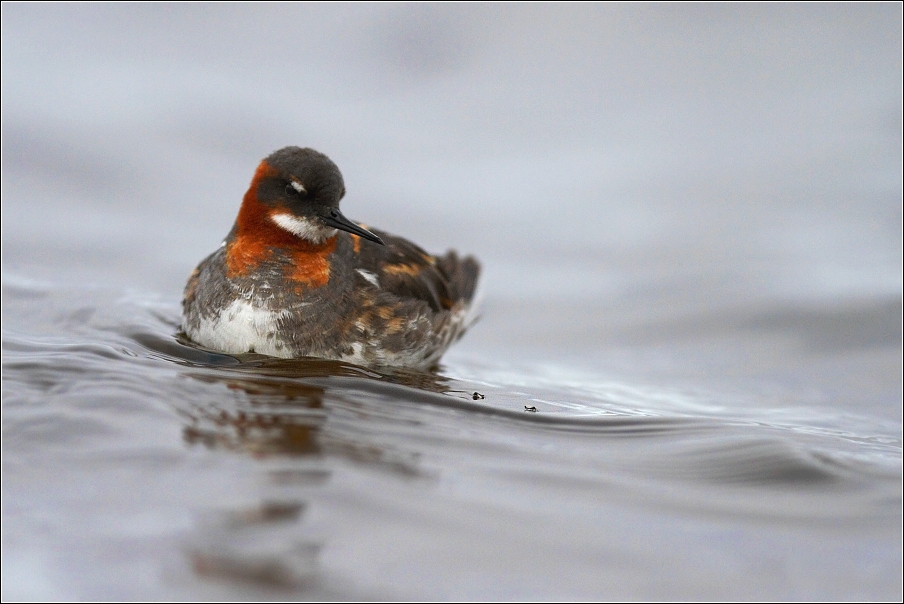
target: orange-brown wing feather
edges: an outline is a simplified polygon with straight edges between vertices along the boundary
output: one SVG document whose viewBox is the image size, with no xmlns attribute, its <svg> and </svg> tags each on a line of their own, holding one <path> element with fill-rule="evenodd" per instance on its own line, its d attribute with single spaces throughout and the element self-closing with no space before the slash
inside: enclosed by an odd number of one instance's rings
<svg viewBox="0 0 904 604">
<path fill-rule="evenodd" d="M 381 288 L 402 298 L 414 298 L 427 302 L 434 311 L 447 310 L 460 300 L 469 301 L 473 294 L 479 272 L 479 264 L 471 257 L 460 260 L 452 250 L 443 257 L 435 257 L 411 242 L 378 230 L 373 230 L 385 241 L 385 246 L 363 244 L 360 249 L 361 268 L 372 272 L 378 277 Z"/>
</svg>

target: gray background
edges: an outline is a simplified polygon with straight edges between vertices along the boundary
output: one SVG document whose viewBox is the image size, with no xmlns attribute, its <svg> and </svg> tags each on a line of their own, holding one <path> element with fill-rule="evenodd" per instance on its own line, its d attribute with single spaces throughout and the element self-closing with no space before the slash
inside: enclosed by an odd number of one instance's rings
<svg viewBox="0 0 904 604">
<path fill-rule="evenodd" d="M 819 299 L 900 294 L 901 7 L 891 5 L 460 6 L 456 5 L 3 6 L 3 240 L 6 265 L 123 282 L 167 292 L 181 288 L 186 274 L 227 232 L 257 161 L 276 148 L 291 144 L 316 147 L 336 160 L 347 180 L 346 214 L 408 237 L 435 251 L 451 246 L 476 253 L 487 267 L 486 289 L 493 298 L 529 296 L 612 299 L 642 286 L 701 305 L 763 299 Z"/>
</svg>

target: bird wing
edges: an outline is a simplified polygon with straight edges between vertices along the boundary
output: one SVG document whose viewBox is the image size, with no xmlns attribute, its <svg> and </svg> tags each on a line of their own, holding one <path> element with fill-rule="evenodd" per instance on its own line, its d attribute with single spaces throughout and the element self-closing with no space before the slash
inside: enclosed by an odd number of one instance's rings
<svg viewBox="0 0 904 604">
<path fill-rule="evenodd" d="M 468 257 L 460 260 L 453 250 L 441 258 L 431 255 L 415 244 L 405 239 L 377 230 L 371 229 L 383 239 L 385 246 L 375 245 L 365 241 L 360 244 L 360 268 L 373 273 L 378 280 L 380 288 L 403 298 L 423 299 L 435 311 L 448 310 L 458 301 L 469 302 L 473 294 L 479 272 L 479 266 L 475 259 Z"/>
</svg>

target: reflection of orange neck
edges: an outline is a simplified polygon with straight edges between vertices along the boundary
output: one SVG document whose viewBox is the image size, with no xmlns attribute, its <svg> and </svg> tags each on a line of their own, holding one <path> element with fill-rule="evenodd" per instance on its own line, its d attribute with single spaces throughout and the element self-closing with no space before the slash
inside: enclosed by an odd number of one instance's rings
<svg viewBox="0 0 904 604">
<path fill-rule="evenodd" d="M 228 277 L 232 278 L 246 275 L 264 261 L 271 257 L 275 248 L 282 249 L 292 257 L 292 264 L 285 277 L 309 286 L 318 287 L 324 285 L 329 279 L 329 256 L 336 247 L 336 236 L 332 237 L 321 243 L 315 244 L 296 236 L 280 227 L 272 219 L 272 214 L 285 212 L 285 210 L 265 205 L 257 199 L 258 186 L 263 179 L 275 176 L 279 173 L 264 161 L 260 164 L 244 197 L 236 222 L 233 239 L 227 246 L 226 254 Z"/>
</svg>

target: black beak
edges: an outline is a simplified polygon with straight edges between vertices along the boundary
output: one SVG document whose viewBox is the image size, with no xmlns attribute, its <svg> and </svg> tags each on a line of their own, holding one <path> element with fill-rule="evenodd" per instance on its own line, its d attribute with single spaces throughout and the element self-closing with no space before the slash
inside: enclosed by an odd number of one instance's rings
<svg viewBox="0 0 904 604">
<path fill-rule="evenodd" d="M 344 217 L 338 209 L 331 209 L 328 216 L 322 217 L 323 222 L 331 227 L 345 231 L 359 236 L 366 239 L 380 244 L 385 245 L 381 238 L 373 233 L 361 227 Z"/>
</svg>

